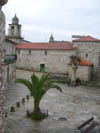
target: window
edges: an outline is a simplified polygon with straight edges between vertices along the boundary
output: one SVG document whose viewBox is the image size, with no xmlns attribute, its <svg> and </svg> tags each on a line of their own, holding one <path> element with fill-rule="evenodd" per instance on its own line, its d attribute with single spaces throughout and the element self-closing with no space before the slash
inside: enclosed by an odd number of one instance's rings
<svg viewBox="0 0 100 133">
<path fill-rule="evenodd" d="M 45 52 L 45 55 L 47 55 L 47 49 Z"/>
<path fill-rule="evenodd" d="M 88 54 L 86 52 L 86 58 L 88 58 Z"/>
<path fill-rule="evenodd" d="M 31 50 L 29 50 L 29 55 L 31 55 Z"/>
<path fill-rule="evenodd" d="M 13 37 L 14 33 L 14 26 L 11 27 L 12 31 L 11 29 L 12 35 Z"/>
<path fill-rule="evenodd" d="M 20 54 L 20 49 L 18 49 L 18 54 Z"/>
<path fill-rule="evenodd" d="M 12 30 L 14 30 L 14 26 L 12 26 Z"/>
</svg>

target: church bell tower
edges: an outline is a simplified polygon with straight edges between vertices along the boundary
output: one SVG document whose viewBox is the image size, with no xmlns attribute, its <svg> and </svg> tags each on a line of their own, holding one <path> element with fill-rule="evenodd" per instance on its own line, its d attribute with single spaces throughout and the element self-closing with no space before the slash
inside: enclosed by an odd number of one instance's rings
<svg viewBox="0 0 100 133">
<path fill-rule="evenodd" d="M 21 25 L 19 24 L 19 20 L 17 16 L 16 17 L 16 13 L 15 15 L 12 19 L 12 24 L 9 24 L 8 35 L 9 39 L 14 39 L 12 40 L 16 39 L 14 40 L 18 39 L 16 40 L 21 39 L 22 39 L 21 34 Z"/>
</svg>

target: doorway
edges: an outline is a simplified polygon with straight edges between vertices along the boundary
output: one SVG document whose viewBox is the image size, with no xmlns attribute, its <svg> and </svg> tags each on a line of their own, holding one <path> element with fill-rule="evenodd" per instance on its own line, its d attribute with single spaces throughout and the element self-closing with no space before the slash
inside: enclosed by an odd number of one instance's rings
<svg viewBox="0 0 100 133">
<path fill-rule="evenodd" d="M 45 72 L 45 64 L 40 64 L 40 72 Z"/>
<path fill-rule="evenodd" d="M 9 66 L 8 64 L 7 71 L 7 82 L 9 82 Z"/>
</svg>

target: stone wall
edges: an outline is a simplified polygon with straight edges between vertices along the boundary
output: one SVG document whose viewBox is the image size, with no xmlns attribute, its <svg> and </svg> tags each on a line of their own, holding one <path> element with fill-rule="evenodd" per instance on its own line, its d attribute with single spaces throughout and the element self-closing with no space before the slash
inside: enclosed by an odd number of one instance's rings
<svg viewBox="0 0 100 133">
<path fill-rule="evenodd" d="M 0 133 L 3 133 L 4 131 L 4 109 L 5 101 L 4 92 L 3 77 L 3 73 L 4 75 L 3 71 L 4 67 L 3 69 L 4 66 L 3 63 L 4 59 L 3 61 L 4 57 L 4 47 L 5 33 L 5 18 L 3 13 L 0 9 Z"/>
<path fill-rule="evenodd" d="M 5 65 L 4 70 L 4 85 L 6 85 L 11 81 L 15 80 L 16 78 L 16 66 L 15 68 L 16 64 L 17 63 L 15 63 L 11 64 Z"/>
<path fill-rule="evenodd" d="M 16 63 L 14 62 L 15 63 L 6 64 L 5 62 L 4 71 L 4 85 L 7 85 L 7 83 L 15 79 L 16 75 Z M 6 55 L 14 55 L 16 52 L 16 43 L 14 43 L 6 39 L 4 44 L 5 54 Z"/>
<path fill-rule="evenodd" d="M 69 58 L 72 54 L 75 55 L 76 55 L 77 51 L 78 50 L 66 50 L 68 51 L 64 50 L 48 50 L 46 56 L 45 54 L 45 50 L 33 50 L 31 51 L 31 55 L 29 55 L 29 50 L 20 50 L 20 54 L 18 54 L 18 57 L 16 65 L 17 68 L 22 69 L 36 71 L 40 71 L 40 64 L 45 64 L 45 70 L 46 72 L 57 73 L 62 73 L 66 74 L 68 70 L 67 69 L 70 58 Z"/>
<path fill-rule="evenodd" d="M 100 74 L 97 72 L 100 71 L 100 42 L 73 42 L 73 45 L 78 47 L 78 54 L 80 57 L 92 62 L 93 64 L 93 73 L 94 77 L 97 77 L 95 76 L 100 77 Z"/>
<path fill-rule="evenodd" d="M 76 74 L 76 78 L 78 78 L 83 81 L 90 81 L 91 80 L 92 68 L 91 66 L 78 66 L 78 68 Z M 68 70 L 69 78 L 71 78 L 72 74 L 72 65 L 69 65 Z"/>
<path fill-rule="evenodd" d="M 4 44 L 5 51 L 6 49 L 5 55 L 11 55 L 16 53 L 16 44 L 7 40 L 6 40 Z"/>
</svg>

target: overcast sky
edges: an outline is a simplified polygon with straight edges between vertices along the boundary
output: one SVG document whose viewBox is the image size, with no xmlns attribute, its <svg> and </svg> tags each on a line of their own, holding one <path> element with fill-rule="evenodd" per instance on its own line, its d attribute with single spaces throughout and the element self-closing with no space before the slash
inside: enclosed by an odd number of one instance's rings
<svg viewBox="0 0 100 133">
<path fill-rule="evenodd" d="M 100 0 L 9 0 L 7 4 L 3 8 L 4 13 L 5 11 L 6 19 L 6 31 L 8 28 L 8 24 L 12 22 L 11 21 L 12 18 L 15 14 L 16 13 L 20 21 L 20 24 L 22 24 L 22 35 L 25 39 L 33 42 L 48 41 L 51 34 L 52 33 L 56 41 L 57 40 L 71 40 L 71 36 L 74 35 L 91 35 L 95 37 L 100 39 Z"/>
</svg>

